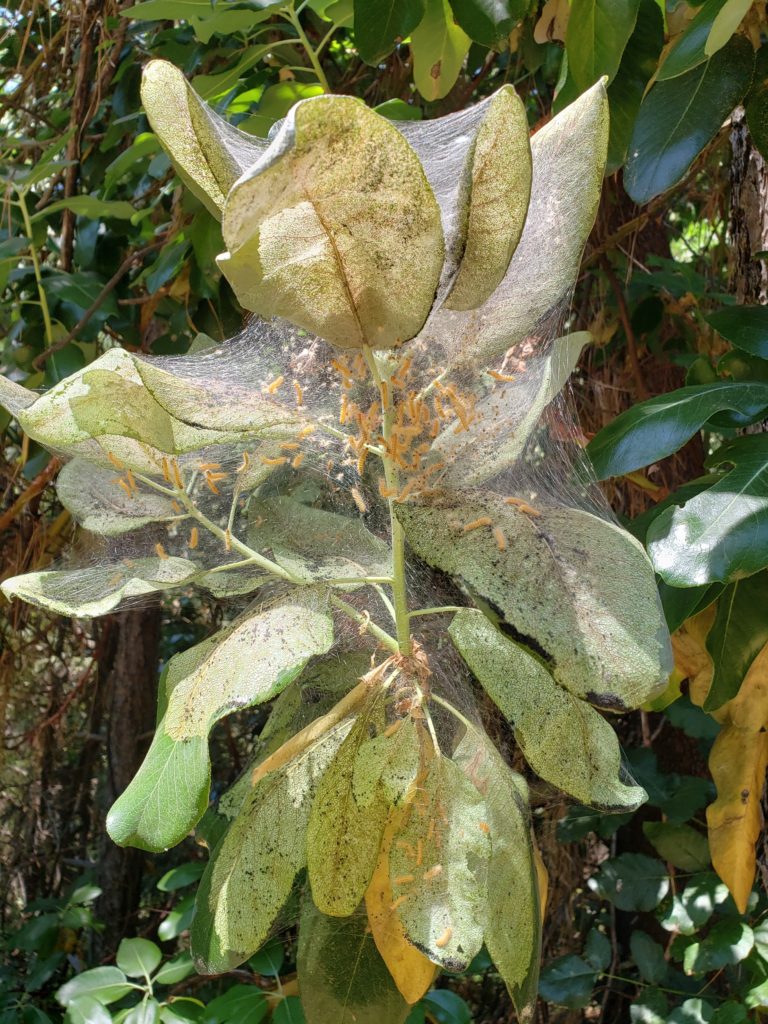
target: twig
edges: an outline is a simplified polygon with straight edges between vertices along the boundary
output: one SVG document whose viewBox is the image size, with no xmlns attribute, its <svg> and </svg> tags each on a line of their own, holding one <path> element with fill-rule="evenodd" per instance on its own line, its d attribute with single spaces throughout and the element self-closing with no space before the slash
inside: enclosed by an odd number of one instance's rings
<svg viewBox="0 0 768 1024">
<path fill-rule="evenodd" d="M 58 470 L 61 464 L 57 457 L 53 457 L 48 464 L 35 478 L 10 507 L 0 518 L 0 532 L 8 528 L 18 515 L 31 500 L 43 491 Z"/>
</svg>

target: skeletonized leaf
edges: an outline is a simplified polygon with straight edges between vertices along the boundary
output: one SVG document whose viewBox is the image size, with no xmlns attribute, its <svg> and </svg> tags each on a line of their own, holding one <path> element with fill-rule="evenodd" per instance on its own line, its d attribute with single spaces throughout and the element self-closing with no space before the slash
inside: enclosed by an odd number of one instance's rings
<svg viewBox="0 0 768 1024">
<path fill-rule="evenodd" d="M 359 520 L 303 504 L 287 496 L 278 496 L 249 504 L 251 523 L 248 540 L 260 550 L 271 549 L 275 560 L 284 568 L 299 578 L 307 581 L 365 576 L 390 576 L 391 564 L 389 546 L 365 528 Z"/>
<path fill-rule="evenodd" d="M 231 191 L 224 211 L 223 232 L 229 251 L 218 260 L 244 307 L 265 315 L 280 315 L 342 347 L 389 347 L 413 337 L 422 326 L 431 306 L 442 267 L 444 248 L 439 208 L 417 157 L 400 132 L 388 121 L 349 96 L 322 96 L 300 102 L 292 109 L 264 157 Z"/>
<path fill-rule="evenodd" d="M 84 529 L 105 535 L 116 535 L 138 528 L 149 523 L 173 519 L 177 514 L 172 507 L 170 498 L 156 492 L 141 490 L 129 496 L 124 489 L 115 485 L 115 469 L 102 467 L 80 458 L 75 458 L 63 466 L 57 478 L 56 485 L 58 499 Z"/>
<path fill-rule="evenodd" d="M 0 376 L 0 404 L 12 414 L 15 415 L 35 402 L 37 397 L 35 393 L 3 376 Z"/>
<path fill-rule="evenodd" d="M 372 730 L 377 734 L 384 728 L 384 692 L 378 687 L 359 715 L 349 735 L 342 745 L 320 783 L 312 805 L 307 835 L 307 862 L 313 900 L 322 913 L 338 917 L 347 917 L 355 911 L 363 898 L 378 860 L 379 847 L 389 808 L 375 784 L 373 798 L 366 801 L 360 800 L 353 784 L 361 751 Z M 368 767 L 375 772 L 377 765 L 373 761 Z"/>
<path fill-rule="evenodd" d="M 505 638 L 479 610 L 467 609 L 456 614 L 449 628 L 450 637 L 477 679 L 513 727 L 516 739 L 531 768 L 544 779 L 585 804 L 610 810 L 636 809 L 647 797 L 640 787 L 624 785 L 620 779 L 620 751 L 617 737 L 609 723 L 588 704 L 557 685 L 543 664 L 517 644 Z"/>
<path fill-rule="evenodd" d="M 468 730 L 453 755 L 453 760 L 462 768 L 485 799 L 491 848 L 487 871 L 487 899 L 484 928 L 484 939 L 487 950 L 509 990 L 520 1021 L 529 1021 L 536 997 L 541 946 L 541 912 L 537 874 L 533 851 L 526 781 L 506 765 L 487 736 L 479 729 Z"/>
<path fill-rule="evenodd" d="M 383 797 L 389 807 L 397 807 L 402 805 L 416 780 L 420 761 L 420 747 L 415 723 L 410 717 L 399 723 L 394 732 L 380 734 L 365 740 L 360 746 L 353 769 L 352 785 L 355 802 L 362 807 L 368 806 Z"/>
<path fill-rule="evenodd" d="M 756 867 L 755 846 L 762 827 L 761 799 L 768 765 L 768 734 L 744 729 L 728 724 L 721 731 L 716 739 L 709 757 L 709 766 L 717 791 L 717 800 L 706 811 L 710 851 L 714 868 L 729 888 L 740 913 L 744 913 L 752 886 Z"/>
<path fill-rule="evenodd" d="M 142 77 L 141 96 L 150 123 L 184 183 L 206 206 L 215 217 L 220 218 L 227 194 L 234 183 L 265 151 L 267 143 L 230 125 L 210 109 L 190 86 L 179 69 L 164 60 L 152 60 L 145 66 Z"/>
<path fill-rule="evenodd" d="M 318 911 L 310 897 L 305 895 L 299 929 L 299 944 L 297 965 L 302 1005 L 308 1024 L 392 1024 L 403 1024 L 411 1009 L 402 997 L 377 949 L 364 911 L 345 918 L 329 917 Z"/>
<path fill-rule="evenodd" d="M 512 86 L 504 86 L 493 97 L 475 138 L 471 164 L 471 187 L 465 250 L 455 281 L 446 301 L 447 307 L 461 310 L 475 308 L 488 298 L 503 278 L 523 230 L 530 197 L 532 167 L 526 110 Z"/>
<path fill-rule="evenodd" d="M 569 508 L 542 508 L 539 514 L 526 513 L 497 494 L 477 491 L 461 500 L 426 506 L 400 505 L 397 514 L 416 553 L 430 564 L 458 578 L 493 607 L 512 636 L 535 652 L 549 667 L 556 681 L 577 695 L 610 711 L 637 707 L 666 686 L 672 665 L 669 641 L 652 569 L 641 545 L 624 530 L 589 513 Z M 506 548 L 501 550 L 487 520 L 505 534 Z"/>
<path fill-rule="evenodd" d="M 301 594 L 265 610 L 246 613 L 229 628 L 170 660 L 166 685 L 169 692 L 167 708 L 145 759 L 135 778 L 113 806 L 107 819 L 108 830 L 115 842 L 151 850 L 163 850 L 180 841 L 201 817 L 207 807 L 210 772 L 207 736 L 214 724 L 232 711 L 271 699 L 299 674 L 310 657 L 327 652 L 333 640 L 332 621 L 312 594 Z"/>
<path fill-rule="evenodd" d="M 183 558 L 170 557 L 165 559 L 151 557 L 129 560 L 95 567 L 70 570 L 51 570 L 26 574 L 5 580 L 0 588 L 8 598 L 17 597 L 29 603 L 63 615 L 89 618 L 103 615 L 113 610 L 125 599 L 135 598 L 192 582 L 198 568 L 193 563 Z"/>
<path fill-rule="evenodd" d="M 368 919 L 376 946 L 403 998 L 410 1004 L 416 1003 L 430 987 L 436 974 L 436 966 L 407 940 L 401 919 L 393 907 L 394 899 L 391 877 L 390 860 L 393 848 L 410 808 L 391 809 L 382 838 L 378 861 L 365 897 Z"/>
<path fill-rule="evenodd" d="M 237 816 L 216 848 L 201 880 L 196 899 L 196 910 L 191 932 L 192 950 L 199 972 L 214 974 L 233 969 L 258 950 L 267 938 L 276 918 L 289 895 L 297 874 L 306 864 L 306 832 L 312 798 L 317 784 L 349 730 L 351 723 L 348 719 L 326 733 L 294 759 L 260 779 L 245 798 Z"/>
<path fill-rule="evenodd" d="M 578 363 L 582 349 L 591 339 L 589 332 L 577 332 L 556 340 L 546 355 L 538 359 L 514 381 L 496 383 L 492 391 L 475 406 L 473 419 L 466 429 L 458 421 L 446 428 L 434 441 L 433 448 L 444 460 L 448 468 L 441 480 L 443 484 L 453 488 L 472 486 L 490 479 L 510 466 L 521 454 L 543 411 L 562 389 Z"/>
<path fill-rule="evenodd" d="M 482 918 L 490 843 L 487 834 L 487 808 L 480 794 L 460 768 L 445 756 L 433 759 L 423 784 L 414 792 L 411 812 L 403 822 L 390 851 L 390 878 L 394 901 L 406 938 L 433 962 L 453 971 L 463 971 L 483 944 Z"/>
</svg>

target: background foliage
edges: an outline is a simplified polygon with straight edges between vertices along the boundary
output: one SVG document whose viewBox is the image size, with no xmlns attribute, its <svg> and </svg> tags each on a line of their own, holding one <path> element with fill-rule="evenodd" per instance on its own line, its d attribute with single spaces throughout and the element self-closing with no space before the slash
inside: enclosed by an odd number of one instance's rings
<svg viewBox="0 0 768 1024">
<path fill-rule="evenodd" d="M 218 224 L 180 187 L 139 106 L 141 64 L 154 55 L 180 66 L 202 96 L 244 130 L 264 135 L 296 100 L 325 90 L 353 94 L 394 118 L 427 118 L 457 110 L 511 81 L 524 99 L 532 129 L 606 74 L 612 115 L 609 177 L 574 302 L 571 329 L 593 332 L 575 389 L 585 445 L 617 511 L 646 544 L 656 567 L 679 666 L 664 700 L 620 723 L 628 766 L 652 799 L 634 815 L 606 816 L 564 805 L 542 787 L 535 792 L 538 837 L 551 877 L 541 1019 L 734 1023 L 757 1018 L 768 1003 L 768 929 L 759 837 L 767 748 L 765 692 L 768 572 L 768 315 L 766 311 L 768 92 L 765 3 L 742 0 L 667 3 L 642 0 L 309 0 L 305 3 L 153 0 L 137 3 L 20 0 L 3 7 L 0 169 L 5 183 L 0 248 L 2 370 L 31 388 L 46 388 L 94 359 L 108 344 L 156 354 L 186 351 L 205 335 L 220 341 L 238 330 L 243 316 L 213 260 L 222 247 Z M 16 604 L 8 610 L 0 659 L 0 713 L 5 729 L 0 828 L 4 872 L 1 1021 L 157 1021 L 300 1020 L 293 935 L 277 938 L 240 971 L 213 981 L 194 976 L 185 950 L 191 895 L 204 863 L 194 846 L 153 861 L 104 843 L 103 812 L 134 772 L 150 737 L 157 667 L 177 650 L 211 633 L 224 613 L 219 604 L 177 597 L 163 604 L 76 626 Z M 3 451 L 2 576 L 43 568 L 72 539 L 72 524 L 46 488 L 58 464 L 5 418 Z M 411 1017 L 442 1022 L 510 1020 L 506 996 L 482 955 L 462 977 L 444 977 Z M 262 723 L 257 710 L 231 719 L 215 736 L 217 776 L 223 784 L 236 776 Z"/>
</svg>

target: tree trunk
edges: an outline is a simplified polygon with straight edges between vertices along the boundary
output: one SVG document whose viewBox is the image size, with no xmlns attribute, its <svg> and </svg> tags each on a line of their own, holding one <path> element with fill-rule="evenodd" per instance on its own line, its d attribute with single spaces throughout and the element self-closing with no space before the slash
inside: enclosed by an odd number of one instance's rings
<svg viewBox="0 0 768 1024">
<path fill-rule="evenodd" d="M 768 170 L 762 157 L 752 143 L 748 130 L 743 108 L 739 108 L 733 116 L 731 134 L 732 151 L 729 232 L 732 253 L 731 278 L 734 293 L 739 303 L 752 304 L 765 303 L 768 296 L 768 264 L 764 259 L 756 258 L 756 254 L 768 250 Z"/>
<path fill-rule="evenodd" d="M 101 669 L 106 683 L 107 729 L 107 767 L 106 802 L 108 807 L 124 791 L 137 771 L 148 748 L 155 722 L 156 689 L 161 619 L 161 609 L 158 605 L 147 609 L 126 611 L 110 618 L 106 625 L 108 632 Z M 139 850 L 119 848 L 105 835 L 105 847 L 100 862 L 100 882 L 102 893 L 96 912 L 106 926 L 99 939 L 100 953 L 105 956 L 113 952 L 124 935 L 132 930 L 132 919 L 140 904 L 143 856 Z"/>
</svg>

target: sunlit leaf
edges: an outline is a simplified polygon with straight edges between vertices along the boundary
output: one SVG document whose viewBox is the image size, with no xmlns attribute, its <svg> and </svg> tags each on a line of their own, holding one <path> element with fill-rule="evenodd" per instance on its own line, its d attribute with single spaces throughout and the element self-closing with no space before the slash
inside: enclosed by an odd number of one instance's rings
<svg viewBox="0 0 768 1024">
<path fill-rule="evenodd" d="M 95 465 L 83 459 L 75 458 L 63 466 L 57 478 L 56 487 L 58 499 L 84 529 L 105 535 L 114 535 L 124 533 L 150 523 L 171 519 L 178 514 L 172 507 L 170 499 L 162 494 L 144 489 L 130 495 L 122 488 L 116 485 L 116 470 Z"/>
<path fill-rule="evenodd" d="M 411 36 L 411 46 L 413 57 L 413 74 L 415 85 L 425 100 L 430 101 L 443 98 L 455 83 L 471 44 L 470 38 L 456 22 L 448 0 L 425 0 L 425 12 L 417 27 L 413 29 Z"/>
</svg>

